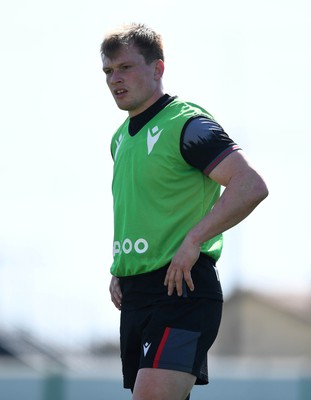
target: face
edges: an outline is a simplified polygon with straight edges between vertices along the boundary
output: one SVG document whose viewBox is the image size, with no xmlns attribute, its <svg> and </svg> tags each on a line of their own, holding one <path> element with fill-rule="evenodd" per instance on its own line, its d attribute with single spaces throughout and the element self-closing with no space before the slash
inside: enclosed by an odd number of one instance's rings
<svg viewBox="0 0 311 400">
<path fill-rule="evenodd" d="M 145 110 L 163 95 L 162 82 L 162 77 L 164 69 L 163 61 L 159 60 L 154 61 L 150 64 L 146 64 L 144 57 L 139 52 L 133 44 L 128 46 L 123 46 L 112 59 L 102 56 L 103 64 L 103 70 L 106 75 L 106 82 L 117 104 L 120 109 L 128 111 L 130 117 L 137 115 Z"/>
</svg>

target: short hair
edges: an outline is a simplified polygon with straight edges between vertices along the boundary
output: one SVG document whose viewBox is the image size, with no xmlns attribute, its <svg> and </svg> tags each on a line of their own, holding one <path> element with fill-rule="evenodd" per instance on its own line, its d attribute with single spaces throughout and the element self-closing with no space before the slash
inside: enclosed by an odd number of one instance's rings
<svg viewBox="0 0 311 400">
<path fill-rule="evenodd" d="M 160 59 L 164 61 L 163 43 L 161 35 L 156 32 L 145 24 L 137 23 L 131 23 L 129 24 L 125 24 L 118 28 L 107 33 L 101 45 L 100 50 L 101 54 L 109 58 L 113 58 L 122 46 L 133 44 L 137 47 L 140 53 L 144 58 L 147 64 L 149 64 L 155 60 Z"/>
</svg>

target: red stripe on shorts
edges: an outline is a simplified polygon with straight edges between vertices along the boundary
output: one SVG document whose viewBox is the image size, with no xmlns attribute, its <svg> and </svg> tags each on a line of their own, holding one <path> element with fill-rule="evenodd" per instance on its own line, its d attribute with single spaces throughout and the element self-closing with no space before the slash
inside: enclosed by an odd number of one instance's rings
<svg viewBox="0 0 311 400">
<path fill-rule="evenodd" d="M 171 329 L 168 327 L 166 327 L 160 343 L 155 356 L 153 363 L 153 368 L 158 368 L 159 362 L 164 348 L 166 343 Z"/>
</svg>

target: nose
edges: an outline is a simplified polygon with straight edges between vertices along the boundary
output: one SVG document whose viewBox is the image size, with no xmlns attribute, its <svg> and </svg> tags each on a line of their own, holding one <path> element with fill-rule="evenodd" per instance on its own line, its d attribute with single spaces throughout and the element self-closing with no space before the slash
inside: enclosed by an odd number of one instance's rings
<svg viewBox="0 0 311 400">
<path fill-rule="evenodd" d="M 122 78 L 120 72 L 115 70 L 111 73 L 110 79 L 110 83 L 112 84 L 116 84 L 122 82 Z"/>
</svg>

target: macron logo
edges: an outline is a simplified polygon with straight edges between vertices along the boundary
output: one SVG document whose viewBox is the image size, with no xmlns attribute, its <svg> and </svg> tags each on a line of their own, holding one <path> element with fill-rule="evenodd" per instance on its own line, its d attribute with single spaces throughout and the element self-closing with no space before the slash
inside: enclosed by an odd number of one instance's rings
<svg viewBox="0 0 311 400">
<path fill-rule="evenodd" d="M 162 128 L 159 132 L 159 130 L 157 126 L 153 127 L 150 133 L 150 129 L 148 129 L 147 139 L 148 155 L 150 154 L 153 149 L 154 146 L 158 140 L 163 130 Z"/>
<path fill-rule="evenodd" d="M 122 143 L 123 137 L 121 133 L 119 137 L 119 138 L 115 140 L 116 145 L 116 149 L 114 157 L 114 160 L 116 160 L 118 152 Z"/>
<path fill-rule="evenodd" d="M 151 345 L 152 344 L 147 342 L 143 345 L 144 357 L 146 357 L 148 351 Z"/>
</svg>

